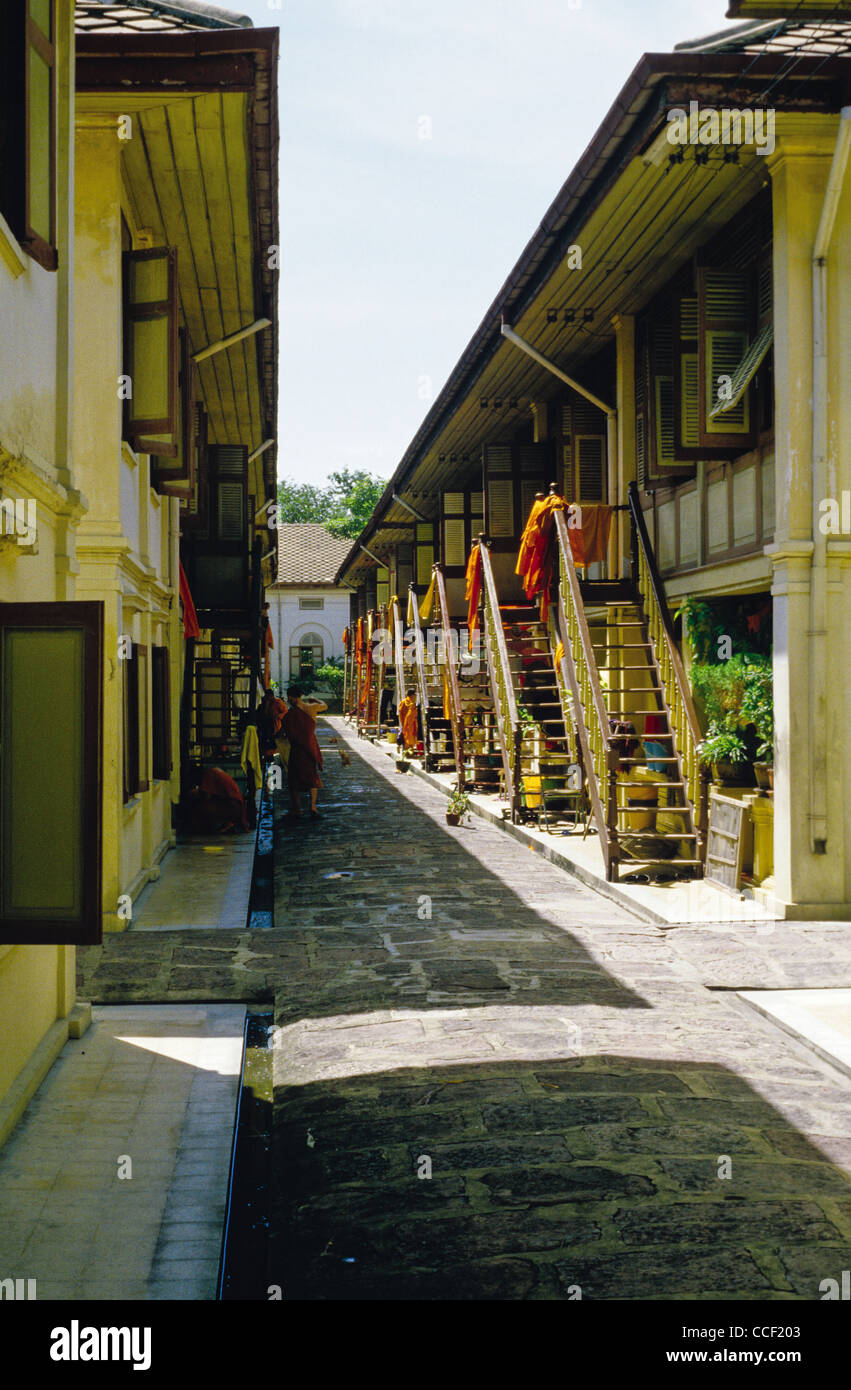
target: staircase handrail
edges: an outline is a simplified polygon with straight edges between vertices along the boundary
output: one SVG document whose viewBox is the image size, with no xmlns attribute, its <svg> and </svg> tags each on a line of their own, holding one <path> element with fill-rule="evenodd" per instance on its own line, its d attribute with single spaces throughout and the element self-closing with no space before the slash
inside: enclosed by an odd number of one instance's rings
<svg viewBox="0 0 851 1390">
<path fill-rule="evenodd" d="M 570 544 L 564 510 L 552 513 L 560 558 L 559 615 L 563 648 L 562 671 L 573 693 L 575 709 L 575 722 L 586 767 L 586 778 L 605 863 L 607 878 L 611 877 L 617 857 L 617 803 L 616 790 L 617 756 L 612 747 L 612 736 L 578 578 Z M 578 651 L 574 648 L 565 600 L 570 607 L 579 641 Z M 582 695 L 583 684 L 589 697 L 583 704 Z"/>
<path fill-rule="evenodd" d="M 516 816 L 519 787 L 520 743 L 519 716 L 496 584 L 486 540 L 483 536 L 479 542 L 482 571 L 482 602 L 485 645 L 498 728 L 500 736 L 506 790 L 512 821 Z"/>
<path fill-rule="evenodd" d="M 628 492 L 629 507 L 633 530 L 635 571 L 634 580 L 644 602 L 649 634 L 656 646 L 664 688 L 664 693 L 683 766 L 684 779 L 694 811 L 698 834 L 698 857 L 702 858 L 705 847 L 705 779 L 701 777 L 700 751 L 703 738 L 682 660 L 676 640 L 662 580 L 656 562 L 640 503 L 636 483 L 630 482 Z"/>
<path fill-rule="evenodd" d="M 453 650 L 453 637 L 443 571 L 441 566 L 438 562 L 434 567 L 436 583 L 437 610 L 442 639 L 442 652 L 448 673 L 448 685 L 451 723 L 458 789 L 463 789 L 465 783 L 464 766 L 464 728 L 457 668 Z"/>
</svg>

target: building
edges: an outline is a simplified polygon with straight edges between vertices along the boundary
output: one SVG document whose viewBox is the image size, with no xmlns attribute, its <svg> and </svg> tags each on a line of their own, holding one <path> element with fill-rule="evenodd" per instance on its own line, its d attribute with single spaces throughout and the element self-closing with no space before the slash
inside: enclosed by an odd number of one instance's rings
<svg viewBox="0 0 851 1390">
<path fill-rule="evenodd" d="M 269 619 L 274 646 L 271 651 L 270 672 L 279 689 L 285 690 L 290 680 L 306 678 L 324 664 L 344 657 L 342 634 L 349 621 L 351 590 L 335 583 L 336 572 L 350 551 L 350 540 L 333 536 L 323 525 L 317 523 L 281 524 L 277 530 L 277 578 L 265 594 L 270 606 Z"/>
<path fill-rule="evenodd" d="M 264 508 L 275 492 L 277 201 L 276 30 L 255 30 L 248 19 L 194 0 L 171 4 L 13 0 L 0 17 L 0 312 L 0 520 L 0 1143 L 73 1030 L 86 1026 L 85 1010 L 75 1008 L 75 945 L 127 927 L 134 901 L 175 841 L 174 820 L 186 764 L 237 740 L 231 695 L 238 670 L 257 679 L 263 581 L 273 577 Z M 211 714 L 214 689 L 227 691 Z M 191 594 L 198 621 L 189 627 Z"/>
<path fill-rule="evenodd" d="M 673 614 L 688 601 L 738 600 L 773 632 L 774 793 L 765 810 L 774 871 L 764 876 L 764 904 L 781 917 L 851 917 L 851 746 L 847 737 L 850 506 L 851 430 L 844 379 L 851 291 L 851 180 L 845 176 L 851 137 L 851 4 L 785 6 L 742 2 L 732 10 L 753 19 L 663 53 L 644 55 L 509 275 L 411 444 L 337 578 L 357 588 L 357 613 L 364 619 L 409 578 L 419 600 L 435 566 L 446 594 L 436 622 L 448 630 L 467 618 L 463 579 L 477 536 L 485 533 L 481 613 L 490 678 L 493 744 L 515 807 L 530 755 L 519 720 L 518 633 L 534 622 L 514 570 L 521 532 L 535 497 L 550 485 L 585 512 L 611 506 L 609 542 L 579 579 L 561 541 L 561 583 L 548 628 L 535 631 L 548 645 L 551 736 L 565 763 L 576 757 L 597 813 L 607 877 L 617 877 L 627 806 L 617 803 L 612 719 L 656 715 L 681 799 L 674 801 L 696 872 L 706 864 L 706 824 L 699 761 L 703 737 L 686 672 L 687 652 Z M 471 735 L 453 675 L 445 696 L 456 745 Z M 416 675 L 423 703 L 435 701 L 422 661 Z"/>
</svg>

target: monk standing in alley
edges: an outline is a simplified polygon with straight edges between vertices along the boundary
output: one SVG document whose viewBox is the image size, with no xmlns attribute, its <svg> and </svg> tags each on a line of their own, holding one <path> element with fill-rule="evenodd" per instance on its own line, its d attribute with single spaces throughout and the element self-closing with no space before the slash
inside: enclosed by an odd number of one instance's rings
<svg viewBox="0 0 851 1390">
<path fill-rule="evenodd" d="M 301 819 L 301 793 L 309 790 L 310 800 L 309 814 L 312 819 L 320 819 L 316 806 L 318 790 L 322 786 L 320 775 L 323 763 L 315 729 L 317 715 L 327 709 L 326 704 L 312 696 L 304 700 L 300 686 L 291 686 L 287 692 L 289 708 L 282 721 L 281 731 L 289 741 L 288 779 L 290 794 L 290 811 L 285 820 Z"/>
</svg>

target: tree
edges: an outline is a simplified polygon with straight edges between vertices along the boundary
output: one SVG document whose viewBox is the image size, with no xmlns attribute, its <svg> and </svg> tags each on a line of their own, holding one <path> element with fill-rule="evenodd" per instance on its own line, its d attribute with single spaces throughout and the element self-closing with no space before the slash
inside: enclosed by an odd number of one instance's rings
<svg viewBox="0 0 851 1390">
<path fill-rule="evenodd" d="M 365 471 L 344 469 L 331 473 L 327 484 L 317 486 L 296 483 L 289 479 L 278 480 L 278 518 L 281 523 L 318 522 L 326 526 L 331 533 L 338 537 L 355 539 L 361 532 L 371 516 L 376 504 L 386 485 L 384 480 Z"/>
</svg>

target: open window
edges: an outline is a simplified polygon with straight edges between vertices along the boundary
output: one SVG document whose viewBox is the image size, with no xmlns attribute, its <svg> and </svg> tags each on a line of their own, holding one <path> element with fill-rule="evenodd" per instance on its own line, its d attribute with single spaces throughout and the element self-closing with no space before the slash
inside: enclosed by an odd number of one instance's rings
<svg viewBox="0 0 851 1390">
<path fill-rule="evenodd" d="M 5 0 L 0 10 L 0 207 L 23 248 L 45 269 L 55 270 L 58 263 L 56 244 L 56 25 L 55 0 Z"/>
<path fill-rule="evenodd" d="M 125 438 L 139 451 L 176 460 L 179 450 L 179 355 L 176 248 L 155 248 L 124 253 L 124 374 L 127 379 L 124 427 Z"/>
<path fill-rule="evenodd" d="M 153 454 L 151 458 L 151 483 L 160 494 L 179 497 L 188 500 L 193 497 L 198 469 L 200 448 L 201 409 L 197 396 L 197 370 L 190 353 L 187 332 L 183 329 L 179 329 L 179 372 L 176 425 L 173 451 L 162 454 Z"/>
<path fill-rule="evenodd" d="M 152 649 L 152 771 L 154 780 L 167 780 L 170 776 L 172 767 L 169 652 L 167 647 L 155 645 Z"/>
<path fill-rule="evenodd" d="M 102 935 L 101 868 L 102 812 L 101 789 L 103 660 L 103 606 L 101 602 L 0 603 L 0 943 L 97 943 Z"/>
</svg>

